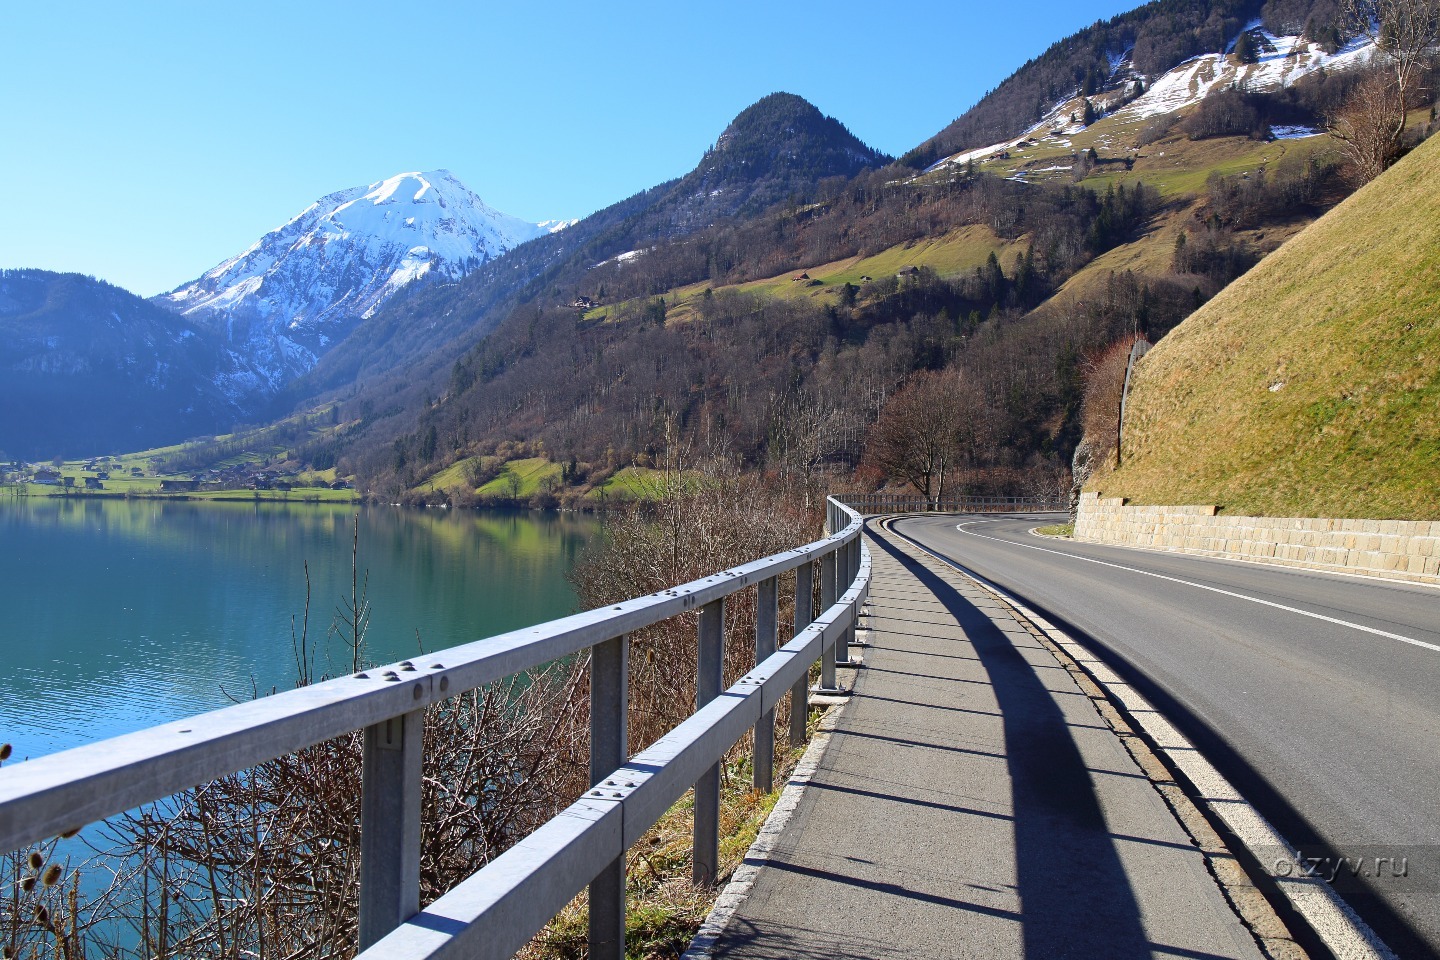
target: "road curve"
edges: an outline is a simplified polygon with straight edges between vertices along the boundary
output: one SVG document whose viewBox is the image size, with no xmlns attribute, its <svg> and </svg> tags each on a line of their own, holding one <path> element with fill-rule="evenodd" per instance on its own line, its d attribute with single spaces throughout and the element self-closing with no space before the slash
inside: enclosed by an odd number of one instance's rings
<svg viewBox="0 0 1440 960">
<path fill-rule="evenodd" d="M 1058 522 L 1054 515 L 991 517 L 939 515 L 897 521 L 895 530 L 1005 588 L 1081 641 L 1141 690 L 1308 857 L 1320 858 L 1319 869 L 1338 873 L 1334 885 L 1401 957 L 1440 957 L 1440 590 L 1416 585 L 1040 537 L 1029 532 L 1039 524 Z"/>
</svg>

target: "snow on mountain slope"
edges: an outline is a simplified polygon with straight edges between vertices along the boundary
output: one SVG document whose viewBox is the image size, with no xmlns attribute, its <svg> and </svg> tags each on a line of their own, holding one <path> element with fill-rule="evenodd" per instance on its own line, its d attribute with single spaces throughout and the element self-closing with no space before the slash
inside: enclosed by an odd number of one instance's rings
<svg viewBox="0 0 1440 960">
<path fill-rule="evenodd" d="M 326 196 L 234 258 L 220 264 L 199 278 L 155 299 L 223 334 L 231 348 L 264 372 L 270 391 L 311 367 L 323 352 L 371 315 L 402 287 L 430 273 L 454 279 L 526 241 L 567 227 L 575 221 L 530 223 L 492 209 L 447 171 L 403 173 L 367 186 L 350 188 Z"/>
<path fill-rule="evenodd" d="M 1198 102 L 1211 91 L 1237 85 L 1245 90 L 1262 91 L 1285 87 L 1322 68 L 1343 69 L 1366 63 L 1375 49 L 1363 36 L 1333 54 L 1326 53 L 1323 48 L 1298 36 L 1274 36 L 1263 30 L 1257 21 L 1245 28 L 1256 40 L 1259 55 L 1255 64 L 1238 64 L 1230 57 L 1212 53 L 1189 60 L 1153 82 L 1144 94 L 1118 112 L 1120 116 L 1150 117 L 1172 112 Z"/>
<path fill-rule="evenodd" d="M 1088 99 L 1101 114 L 1122 119 L 1148 118 L 1176 112 L 1201 102 L 1210 92 L 1234 86 L 1253 91 L 1264 91 L 1292 85 L 1300 79 L 1323 68 L 1333 70 L 1365 65 L 1376 50 L 1365 37 L 1357 38 L 1333 54 L 1299 36 L 1275 36 L 1263 30 L 1257 20 L 1244 29 L 1255 39 L 1258 56 L 1256 64 L 1239 64 L 1230 55 L 1208 54 L 1190 59 L 1162 75 L 1149 79 L 1132 71 L 1128 51 L 1109 57 L 1112 71 L 1108 88 Z M 1077 90 L 1073 96 L 1060 100 L 1040 120 L 1015 139 L 959 153 L 935 162 L 926 172 L 988 158 L 1042 137 L 1064 146 L 1067 137 L 1086 128 L 1076 119 L 1083 114 L 1084 100 Z M 1145 92 L 1127 103 L 1125 94 L 1135 80 L 1145 83 Z M 1283 128 L 1274 132 L 1277 137 L 1308 135 L 1303 128 Z M 1235 40 L 1227 48 L 1234 50 Z"/>
</svg>

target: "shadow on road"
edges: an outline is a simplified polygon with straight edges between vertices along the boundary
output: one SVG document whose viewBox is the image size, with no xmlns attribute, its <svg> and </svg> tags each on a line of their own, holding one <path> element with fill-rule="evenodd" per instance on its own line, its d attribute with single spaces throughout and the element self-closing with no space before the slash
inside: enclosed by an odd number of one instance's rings
<svg viewBox="0 0 1440 960">
<path fill-rule="evenodd" d="M 1151 957 L 1153 951 L 1141 923 L 1139 908 L 1100 807 L 1090 773 L 1058 704 L 1031 664 L 991 620 L 945 580 L 885 540 L 871 540 L 927 587 L 963 628 L 988 675 L 1003 718 L 1006 764 L 1011 783 L 1017 880 L 1026 957 L 1086 956 L 1120 958 Z"/>
<path fill-rule="evenodd" d="M 1333 862 L 1355 850 L 1338 848 L 1322 838 L 1319 830 L 1215 729 L 1109 645 L 1012 583 L 997 578 L 995 582 L 1019 601 L 1077 641 L 1137 691 L 1184 734 L 1207 760 L 1294 845 L 1308 856 Z M 1440 960 L 1440 950 L 1367 880 L 1340 873 L 1332 883 L 1336 890 L 1371 926 L 1394 952 L 1408 960 Z M 1251 876 L 1272 894 L 1268 897 L 1293 934 L 1314 956 L 1330 956 L 1328 949 L 1275 892 L 1267 870 L 1245 854 L 1240 844 L 1232 841 L 1229 847 L 1248 864 Z M 891 545 L 881 544 L 893 555 L 899 556 Z M 1211 824 L 1226 835 L 1222 823 Z"/>
</svg>

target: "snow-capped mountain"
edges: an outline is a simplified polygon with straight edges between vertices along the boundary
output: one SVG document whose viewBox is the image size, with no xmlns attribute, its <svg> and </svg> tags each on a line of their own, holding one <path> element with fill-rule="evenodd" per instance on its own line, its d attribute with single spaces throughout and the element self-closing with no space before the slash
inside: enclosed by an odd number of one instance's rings
<svg viewBox="0 0 1440 960">
<path fill-rule="evenodd" d="M 1341 70 L 1366 65 L 1375 53 L 1375 45 L 1362 35 L 1331 54 L 1319 44 L 1297 36 L 1273 36 L 1253 20 L 1241 32 L 1250 34 L 1256 53 L 1255 63 L 1239 63 L 1229 54 L 1207 54 L 1189 59 L 1164 74 L 1147 77 L 1133 70 L 1128 51 L 1110 55 L 1111 74 L 1104 90 L 1087 98 L 1076 92 L 1054 104 L 1040 120 L 1015 139 L 951 155 L 931 164 L 930 170 L 983 160 L 1031 141 L 1048 146 L 1070 146 L 1068 137 L 1085 129 L 1083 114 L 1087 99 L 1100 115 L 1141 120 L 1177 112 L 1197 104 L 1213 91 L 1233 88 L 1261 92 L 1289 86 L 1320 69 Z M 1272 130 L 1275 137 L 1291 137 L 1316 132 L 1297 127 Z M 1134 98 L 1135 83 L 1142 84 L 1145 92 Z M 1227 46 L 1233 52 L 1239 36 Z"/>
<path fill-rule="evenodd" d="M 377 310 L 398 290 L 423 276 L 440 275 L 454 279 L 526 241 L 570 226 L 574 221 L 530 223 L 492 209 L 446 170 L 403 173 L 370 185 L 350 188 L 325 196 L 242 253 L 216 266 L 203 276 L 155 299 L 218 332 L 248 363 L 264 371 L 270 392 L 312 367 L 319 356 Z"/>
</svg>

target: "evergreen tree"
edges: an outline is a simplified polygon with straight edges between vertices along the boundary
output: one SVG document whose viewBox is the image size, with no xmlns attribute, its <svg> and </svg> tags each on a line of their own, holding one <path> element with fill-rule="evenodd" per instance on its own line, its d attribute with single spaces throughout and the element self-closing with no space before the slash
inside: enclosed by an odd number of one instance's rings
<svg viewBox="0 0 1440 960">
<path fill-rule="evenodd" d="M 1254 39 L 1250 31 L 1241 33 L 1234 48 L 1234 54 L 1239 63 L 1246 64 L 1252 64 L 1258 61 L 1258 53 Z"/>
<path fill-rule="evenodd" d="M 1090 100 L 1085 99 L 1082 120 L 1083 125 L 1087 127 L 1096 122 L 1099 118 L 1098 114 Z"/>
</svg>

